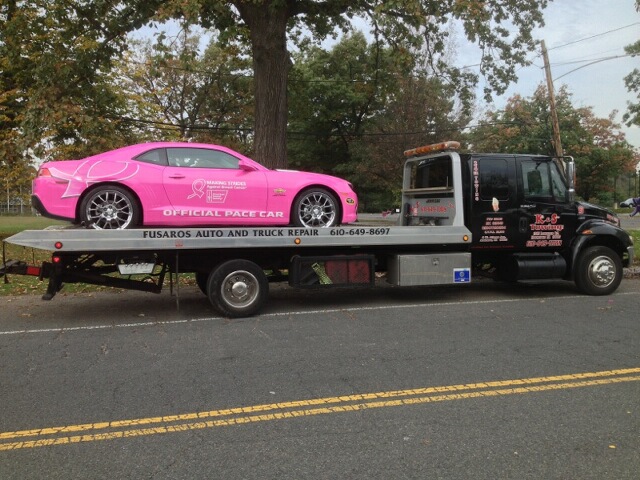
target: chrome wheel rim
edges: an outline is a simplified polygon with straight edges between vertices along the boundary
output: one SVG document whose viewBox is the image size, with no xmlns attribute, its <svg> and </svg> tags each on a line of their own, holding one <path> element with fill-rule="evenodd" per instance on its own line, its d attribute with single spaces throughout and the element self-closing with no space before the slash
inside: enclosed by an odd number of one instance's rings
<svg viewBox="0 0 640 480">
<path fill-rule="evenodd" d="M 616 274 L 616 267 L 609 257 L 605 256 L 598 256 L 591 261 L 588 268 L 588 274 L 590 282 L 595 286 L 599 288 L 604 288 L 610 285 L 615 280 Z"/>
<path fill-rule="evenodd" d="M 298 213 L 300 221 L 305 227 L 329 227 L 334 225 L 336 220 L 336 212 L 337 208 L 334 199 L 327 194 L 322 192 L 310 192 L 301 199 Z"/>
<path fill-rule="evenodd" d="M 131 223 L 133 218 L 134 208 L 130 199 L 120 191 L 116 190 L 101 190 L 95 194 L 92 195 L 87 204 L 85 215 L 85 220 L 93 229 L 126 229 Z"/>
<path fill-rule="evenodd" d="M 221 286 L 221 298 L 230 306 L 238 308 L 246 308 L 255 302 L 258 297 L 259 291 L 259 285 L 257 277 L 247 271 L 235 271 L 226 276 Z"/>
</svg>

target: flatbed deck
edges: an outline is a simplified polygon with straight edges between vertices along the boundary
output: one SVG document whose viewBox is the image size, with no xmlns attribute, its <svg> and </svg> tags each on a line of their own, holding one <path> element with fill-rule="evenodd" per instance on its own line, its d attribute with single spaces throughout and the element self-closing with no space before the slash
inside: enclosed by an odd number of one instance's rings
<svg viewBox="0 0 640 480">
<path fill-rule="evenodd" d="M 462 245 L 471 243 L 471 233 L 465 226 L 403 226 L 367 225 L 362 225 L 316 229 L 288 227 L 196 228 L 145 228 L 126 230 L 94 230 L 79 228 L 23 231 L 6 239 L 7 243 L 38 249 L 65 252 L 148 251 L 222 249 L 226 248 L 245 249 L 280 247 L 346 247 L 402 245 Z"/>
</svg>

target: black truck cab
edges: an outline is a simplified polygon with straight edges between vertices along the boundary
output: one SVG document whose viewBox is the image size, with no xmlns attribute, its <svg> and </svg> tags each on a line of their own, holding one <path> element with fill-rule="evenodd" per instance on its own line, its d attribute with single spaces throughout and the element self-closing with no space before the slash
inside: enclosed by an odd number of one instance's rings
<svg viewBox="0 0 640 480">
<path fill-rule="evenodd" d="M 590 294 L 605 294 L 616 290 L 622 277 L 622 268 L 633 261 L 633 244 L 630 236 L 621 228 L 616 214 L 604 208 L 575 200 L 573 185 L 573 160 L 534 155 L 492 154 L 457 154 L 458 142 L 445 142 L 432 151 L 416 149 L 406 152 L 403 197 L 403 225 L 454 225 L 461 222 L 473 233 L 469 249 L 473 255 L 474 273 L 491 275 L 498 279 L 510 281 L 555 278 L 574 280 L 580 289 Z"/>
</svg>

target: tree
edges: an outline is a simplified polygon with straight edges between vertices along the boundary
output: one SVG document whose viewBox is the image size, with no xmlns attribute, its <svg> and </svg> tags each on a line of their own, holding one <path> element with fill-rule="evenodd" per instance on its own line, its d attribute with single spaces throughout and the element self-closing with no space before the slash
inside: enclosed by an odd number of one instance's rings
<svg viewBox="0 0 640 480">
<path fill-rule="evenodd" d="M 60 158 L 77 158 L 127 142 L 128 132 L 117 120 L 123 106 L 121 99 L 111 86 L 107 74 L 110 70 L 112 59 L 121 54 L 125 46 L 126 33 L 146 22 L 162 2 L 158 0 L 130 0 L 126 2 L 87 2 L 83 0 L 47 1 L 4 0 L 0 5 L 0 166 L 13 178 L 22 178 L 20 172 L 29 172 L 29 165 L 34 159 L 49 156 Z"/>
<path fill-rule="evenodd" d="M 255 82 L 255 148 L 258 159 L 269 166 L 286 167 L 287 77 L 291 65 L 287 48 L 287 31 L 308 29 L 314 37 L 320 39 L 340 28 L 344 29 L 352 17 L 361 16 L 369 20 L 376 34 L 401 55 L 405 53 L 408 46 L 414 47 L 424 45 L 433 69 L 457 84 L 461 90 L 471 90 L 478 79 L 442 61 L 441 54 L 445 51 L 446 24 L 453 19 L 462 23 L 467 38 L 481 47 L 483 53 L 481 70 L 491 89 L 501 93 L 514 78 L 516 67 L 527 62 L 526 56 L 534 47 L 535 43 L 531 35 L 533 28 L 543 23 L 541 10 L 547 5 L 547 0 L 455 0 L 447 3 L 437 0 L 400 0 L 392 2 L 382 2 L 375 0 L 327 0 L 323 1 L 301 0 L 245 0 L 223 1 L 205 0 L 200 3 L 200 15 L 205 26 L 212 25 L 224 32 L 239 31 L 247 35 L 251 44 Z M 516 33 L 511 33 L 504 25 L 511 24 Z M 185 3 L 181 0 L 175 6 Z"/>
<path fill-rule="evenodd" d="M 3 57 L 20 60 L 21 65 L 10 73 L 22 93 L 31 90 L 28 103 L 36 107 L 30 119 L 21 120 L 30 130 L 60 145 L 81 145 L 83 136 L 97 133 L 93 127 L 87 132 L 77 131 L 91 116 L 116 129 L 117 123 L 109 124 L 117 117 L 101 84 L 101 78 L 111 67 L 112 59 L 121 55 L 125 46 L 124 35 L 155 18 L 184 18 L 197 21 L 206 28 L 215 27 L 226 37 L 244 37 L 250 41 L 255 82 L 255 149 L 258 159 L 270 166 L 286 167 L 287 79 L 291 67 L 286 34 L 297 35 L 305 29 L 316 39 L 321 39 L 348 25 L 353 16 L 367 18 L 377 38 L 396 49 L 397 55 L 404 55 L 408 49 L 423 45 L 434 72 L 466 91 L 470 92 L 478 81 L 475 75 L 466 74 L 442 60 L 449 20 L 460 22 L 468 39 L 478 44 L 482 50 L 481 73 L 487 78 L 490 91 L 502 92 L 514 78 L 517 66 L 527 63 L 526 56 L 536 46 L 530 32 L 542 22 L 542 11 L 548 0 L 402 0 L 382 2 L 378 0 L 170 0 L 124 0 L 117 2 L 98 0 L 6 0 L 0 12 L 0 17 L 9 19 L 0 26 L 10 51 L 2 53 Z M 54 115 L 58 109 L 46 107 L 51 98 L 62 99 L 69 98 L 70 122 Z M 35 127 L 44 117 L 56 119 L 56 131 Z"/>
<path fill-rule="evenodd" d="M 626 113 L 624 114 L 623 119 L 627 124 L 628 126 L 635 125 L 640 126 L 640 69 L 636 68 L 628 75 L 624 79 L 628 92 L 635 92 L 637 95 L 638 102 L 634 103 L 632 102 L 628 102 L 628 108 Z M 626 47 L 625 48 L 626 53 L 634 57 L 640 54 L 640 40 L 635 43 Z"/>
<path fill-rule="evenodd" d="M 330 50 L 314 47 L 306 48 L 295 55 L 290 81 L 291 100 L 289 122 L 289 158 L 292 166 L 341 175 L 353 182 L 359 195 L 361 207 L 368 211 L 380 211 L 398 204 L 402 176 L 402 150 L 448 138 L 455 138 L 467 119 L 454 105 L 455 90 L 433 76 L 416 60 L 425 57 L 419 52 L 399 57 L 391 47 L 382 48 L 376 43 L 369 44 L 362 33 L 356 32 L 345 37 Z"/>
<path fill-rule="evenodd" d="M 117 84 L 121 86 L 128 103 L 129 117 L 125 120 L 141 130 L 141 135 L 154 139 L 194 140 L 211 143 L 219 143 L 245 151 L 251 148 L 249 134 L 252 126 L 253 98 L 251 93 L 250 60 L 240 45 L 222 44 L 214 36 L 203 53 L 199 52 L 200 35 L 191 32 L 190 27 L 185 24 L 176 36 L 159 35 L 155 42 L 146 41 L 133 44 L 118 67 Z"/>
<path fill-rule="evenodd" d="M 590 107 L 576 108 L 571 104 L 571 95 L 563 85 L 555 97 L 564 154 L 574 157 L 576 164 L 577 183 L 576 188 L 578 194 L 587 201 L 594 198 L 603 203 L 610 203 L 610 192 L 612 192 L 612 179 L 623 173 L 632 171 L 637 161 L 634 150 L 626 141 L 620 125 L 614 121 L 617 112 L 613 112 L 608 118 L 598 118 Z M 523 98 L 517 95 L 510 98 L 504 110 L 489 112 L 478 128 L 468 135 L 467 139 L 474 150 L 487 152 L 521 153 L 555 155 L 552 143 L 552 128 L 549 110 L 546 86 L 540 85 L 531 98 Z"/>
</svg>

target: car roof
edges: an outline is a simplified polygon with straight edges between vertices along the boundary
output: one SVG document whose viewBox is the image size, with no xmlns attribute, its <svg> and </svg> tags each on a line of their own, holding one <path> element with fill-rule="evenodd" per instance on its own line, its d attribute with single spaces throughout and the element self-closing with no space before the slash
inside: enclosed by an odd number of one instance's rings
<svg viewBox="0 0 640 480">
<path fill-rule="evenodd" d="M 203 148 L 220 150 L 242 158 L 248 158 L 240 153 L 226 147 L 220 145 L 199 143 L 183 142 L 147 142 L 123 147 L 113 150 L 101 153 L 92 157 L 115 154 L 119 154 L 131 157 L 133 157 L 150 150 L 161 148 Z"/>
</svg>

